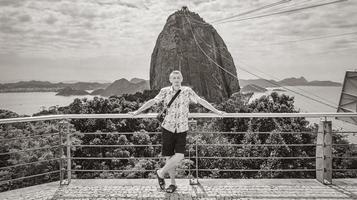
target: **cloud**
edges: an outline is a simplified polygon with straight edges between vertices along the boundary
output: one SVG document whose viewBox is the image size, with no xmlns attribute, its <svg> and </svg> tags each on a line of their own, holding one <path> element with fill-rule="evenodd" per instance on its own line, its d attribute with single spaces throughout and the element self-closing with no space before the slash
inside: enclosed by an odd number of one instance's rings
<svg viewBox="0 0 357 200">
<path fill-rule="evenodd" d="M 23 15 L 21 15 L 18 17 L 18 21 L 21 22 L 30 22 L 32 20 L 31 16 L 30 16 L 27 14 Z"/>
<path fill-rule="evenodd" d="M 46 23 L 50 25 L 54 24 L 54 22 L 55 24 L 58 19 L 51 14 L 51 15 L 48 16 L 45 20 Z"/>
<path fill-rule="evenodd" d="M 17 0 L 1 0 L 0 3 L 0 7 L 6 7 L 10 6 L 13 7 L 17 7 L 21 5 L 26 1 L 24 0 L 25 1 Z"/>
<path fill-rule="evenodd" d="M 17 27 L 6 24 L 1 24 L 0 27 L 0 32 L 6 34 L 21 34 L 21 35 L 29 32 L 29 30 L 25 30 Z"/>
<path fill-rule="evenodd" d="M 329 49 L 334 49 L 349 48 L 354 47 L 352 48 L 357 48 L 357 38 L 355 35 L 355 38 L 348 38 L 338 39 L 334 41 L 329 45 Z"/>
<path fill-rule="evenodd" d="M 236 15 L 280 0 L 273 0 L 237 1 L 223 0 L 187 0 L 183 1 L 169 0 L 59 0 L 0 0 L 0 53 L 15 53 L 21 57 L 40 57 L 50 63 L 46 58 L 55 59 L 100 60 L 92 62 L 99 66 L 107 58 L 103 56 L 115 57 L 114 61 L 123 60 L 126 62 L 108 63 L 112 68 L 124 66 L 129 69 L 131 65 L 141 65 L 137 68 L 148 70 L 151 54 L 158 36 L 166 22 L 168 16 L 185 5 L 191 10 L 197 13 L 207 22 Z M 349 36 L 300 42 L 284 43 L 284 41 L 299 40 L 326 35 L 350 32 L 357 26 L 357 1 L 347 1 L 349 2 L 326 6 L 294 13 L 278 15 L 223 24 L 212 24 L 221 36 L 235 59 L 244 58 L 268 58 L 277 60 L 276 67 L 285 64 L 278 61 L 293 56 L 301 60 L 300 55 L 338 48 L 348 48 L 356 46 L 356 37 Z M 249 17 L 292 8 L 297 5 L 304 5 L 298 1 L 291 1 L 291 3 L 243 16 Z M 313 1 L 303 1 L 307 4 L 314 3 Z M 81 65 L 79 63 L 70 65 L 74 67 Z M 283 44 L 275 45 L 270 44 L 279 42 Z M 41 61 L 34 61 L 33 66 Z M 29 68 L 33 61 L 29 60 Z"/>
</svg>

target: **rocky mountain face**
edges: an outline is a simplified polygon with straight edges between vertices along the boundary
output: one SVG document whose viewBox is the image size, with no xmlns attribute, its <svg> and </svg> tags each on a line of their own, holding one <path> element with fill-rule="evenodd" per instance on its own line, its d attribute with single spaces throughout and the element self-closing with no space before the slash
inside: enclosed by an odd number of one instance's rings
<svg viewBox="0 0 357 200">
<path fill-rule="evenodd" d="M 182 85 L 190 86 L 195 90 L 198 95 L 211 102 L 220 102 L 224 99 L 228 98 L 234 93 L 240 91 L 239 81 L 231 75 L 237 76 L 236 69 L 232 57 L 227 48 L 223 40 L 214 28 L 214 27 L 207 23 L 197 14 L 189 11 L 183 8 L 169 16 L 163 29 L 158 37 L 151 57 L 150 72 L 150 89 L 159 89 L 163 87 L 171 85 L 169 81 L 169 74 L 174 70 L 181 70 L 183 77 Z M 218 67 L 217 64 L 223 68 Z"/>
</svg>

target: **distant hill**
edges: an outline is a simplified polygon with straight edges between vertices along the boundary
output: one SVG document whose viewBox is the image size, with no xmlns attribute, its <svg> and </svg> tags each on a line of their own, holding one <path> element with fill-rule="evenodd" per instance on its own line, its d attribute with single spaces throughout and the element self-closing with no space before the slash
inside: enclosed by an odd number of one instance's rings
<svg viewBox="0 0 357 200">
<path fill-rule="evenodd" d="M 259 86 L 264 88 L 271 87 L 278 87 L 276 86 L 280 84 L 279 83 L 273 80 L 269 80 L 270 82 L 266 81 L 268 80 L 262 79 L 247 79 L 249 80 L 240 79 L 239 82 L 241 87 L 243 88 L 244 86 L 251 85 L 251 84 Z"/>
<path fill-rule="evenodd" d="M 133 79 L 130 81 L 124 78 L 117 80 L 111 84 L 103 90 L 96 90 L 91 93 L 92 95 L 96 94 L 97 95 L 108 96 L 117 95 L 119 96 L 123 94 L 133 94 L 137 92 L 142 92 L 146 90 L 150 89 L 148 80 L 140 79 Z"/>
<path fill-rule="evenodd" d="M 135 84 L 141 82 L 146 80 L 144 79 L 136 78 L 132 78 L 130 81 L 130 82 Z"/>
<path fill-rule="evenodd" d="M 342 84 L 337 82 L 327 81 L 315 81 L 317 80 L 309 82 L 309 85 L 312 86 L 342 86 Z"/>
<path fill-rule="evenodd" d="M 242 88 L 241 87 L 241 91 L 242 93 L 255 92 L 264 92 L 268 90 L 264 88 L 257 85 L 252 84 L 248 84 L 250 85 L 247 85 Z"/>
<path fill-rule="evenodd" d="M 338 82 L 328 81 L 320 81 L 316 80 L 308 82 L 304 77 L 297 78 L 291 77 L 293 78 L 287 78 L 280 81 L 271 80 L 259 79 L 250 79 L 246 80 L 242 79 L 239 80 L 241 86 L 243 87 L 247 85 L 252 84 L 265 88 L 270 87 L 278 87 L 279 85 L 284 86 L 342 86 L 342 84 Z"/>
<path fill-rule="evenodd" d="M 87 82 L 65 83 L 61 82 L 57 83 L 52 83 L 48 81 L 38 81 L 33 80 L 29 81 L 22 81 L 14 83 L 10 83 L 0 84 L 0 92 L 57 92 L 62 89 L 69 87 L 76 90 L 94 90 L 107 87 L 110 83 Z"/>
<path fill-rule="evenodd" d="M 129 81 L 123 78 L 111 83 L 85 82 L 65 83 L 61 82 L 57 83 L 52 83 L 48 81 L 22 81 L 14 83 L 10 83 L 0 84 L 0 92 L 59 92 L 55 95 L 69 96 L 70 95 L 86 95 L 90 94 L 85 90 L 94 90 L 90 95 L 97 95 L 106 96 L 128 94 L 132 94 L 146 90 L 150 89 L 148 80 L 138 78 L 134 78 Z"/>
<path fill-rule="evenodd" d="M 70 87 L 66 87 L 66 88 L 60 90 L 56 95 L 63 96 L 79 95 L 89 95 L 89 93 L 88 92 L 84 90 L 80 90 L 74 89 Z"/>
<path fill-rule="evenodd" d="M 285 86 L 289 86 L 302 85 L 308 85 L 309 82 L 303 77 L 297 78 L 291 77 L 293 78 L 287 78 L 280 81 L 278 82 L 281 84 Z"/>
<path fill-rule="evenodd" d="M 105 89 L 99 89 L 95 90 L 91 93 L 89 94 L 92 95 L 99 95 L 105 91 Z"/>
<path fill-rule="evenodd" d="M 37 81 L 33 80 L 29 81 L 21 81 L 14 83 L 8 83 L 0 84 L 0 92 L 59 92 L 60 90 L 68 87 L 74 90 L 93 90 L 92 95 L 100 95 L 105 96 L 126 94 L 132 94 L 136 92 L 150 89 L 149 80 L 138 78 L 133 78 L 129 81 L 123 78 L 111 83 L 85 82 L 63 83 L 65 82 L 53 83 L 46 81 Z M 303 77 L 297 78 L 291 77 L 293 78 L 287 78 L 280 81 L 260 79 L 247 79 L 249 80 L 240 79 L 239 83 L 242 89 L 243 88 L 248 85 L 253 85 L 258 86 L 262 88 L 283 86 L 342 86 L 342 84 L 337 82 L 329 81 L 320 81 L 316 80 L 312 81 L 308 81 Z"/>
</svg>

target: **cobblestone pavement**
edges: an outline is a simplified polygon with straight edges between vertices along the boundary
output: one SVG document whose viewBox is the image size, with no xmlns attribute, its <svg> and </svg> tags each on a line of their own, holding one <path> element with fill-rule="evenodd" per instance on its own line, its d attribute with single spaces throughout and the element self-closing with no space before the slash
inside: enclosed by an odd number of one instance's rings
<svg viewBox="0 0 357 200">
<path fill-rule="evenodd" d="M 46 193 L 51 194 L 47 191 L 39 191 L 38 195 L 33 191 L 30 196 L 20 192 L 22 196 L 16 197 L 15 193 L 20 193 L 13 190 L 12 197 L 0 192 L 0 199 L 54 199 L 58 200 L 69 199 L 103 200 L 120 199 L 221 199 L 280 199 L 357 199 L 357 179 L 335 179 L 332 185 L 324 185 L 313 179 L 205 179 L 199 180 L 200 185 L 189 185 L 189 180 L 185 179 L 181 179 L 177 180 L 178 189 L 175 193 L 170 194 L 160 190 L 156 179 L 90 179 L 86 180 L 82 179 L 73 179 L 69 185 L 58 187 L 56 192 L 49 196 L 45 197 L 40 195 Z M 45 190 L 47 187 L 41 187 Z"/>
<path fill-rule="evenodd" d="M 54 195 L 59 189 L 59 181 L 55 181 L 57 182 L 54 182 L 43 184 L 13 190 L 0 193 L 0 200 L 14 200 L 18 199 L 35 200 L 40 200 L 51 199 Z"/>
</svg>

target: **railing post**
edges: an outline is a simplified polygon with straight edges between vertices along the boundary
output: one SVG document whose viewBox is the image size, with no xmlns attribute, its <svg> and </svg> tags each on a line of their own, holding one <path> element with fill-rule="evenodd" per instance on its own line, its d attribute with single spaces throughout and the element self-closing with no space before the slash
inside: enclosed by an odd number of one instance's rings
<svg viewBox="0 0 357 200">
<path fill-rule="evenodd" d="M 198 184 L 198 140 L 196 139 L 195 143 L 196 145 L 196 149 L 195 147 L 196 151 L 196 179 Z"/>
<path fill-rule="evenodd" d="M 70 183 L 71 179 L 71 140 L 70 129 L 70 125 L 69 121 L 66 121 L 67 132 L 66 133 L 67 137 L 66 141 L 67 151 L 67 172 L 68 184 Z"/>
<path fill-rule="evenodd" d="M 71 164 L 70 147 L 71 143 L 69 131 L 69 125 L 70 125 L 68 120 L 63 120 L 59 122 L 61 128 L 60 129 L 60 143 L 61 147 L 60 156 L 60 185 L 67 185 L 70 183 L 71 177 Z M 66 159 L 67 161 L 67 179 L 66 181 L 62 180 L 64 179 L 64 172 L 65 170 L 63 166 L 63 160 Z M 63 144 L 63 135 L 66 134 L 66 156 L 64 155 Z"/>
<path fill-rule="evenodd" d="M 60 149 L 59 154 L 60 158 L 59 162 L 60 176 L 60 186 L 62 185 L 63 179 L 63 153 L 64 155 L 63 148 L 62 138 L 63 132 L 63 123 L 61 120 L 59 123 L 59 144 L 60 146 L 59 151 Z"/>
<path fill-rule="evenodd" d="M 317 142 L 316 151 L 316 179 L 320 182 L 324 184 L 332 184 L 332 123 L 333 122 L 324 120 L 320 121 L 318 130 L 317 139 L 316 144 Z"/>
<path fill-rule="evenodd" d="M 196 166 L 196 179 L 192 178 L 190 180 L 190 185 L 197 185 L 199 184 L 198 179 L 198 154 L 197 145 L 198 147 L 197 142 L 197 138 L 195 141 L 195 148 L 196 154 L 195 152 Z M 190 128 L 192 132 L 196 131 L 197 129 L 197 120 L 191 119 L 189 122 Z"/>
</svg>

